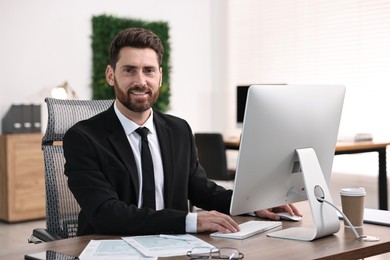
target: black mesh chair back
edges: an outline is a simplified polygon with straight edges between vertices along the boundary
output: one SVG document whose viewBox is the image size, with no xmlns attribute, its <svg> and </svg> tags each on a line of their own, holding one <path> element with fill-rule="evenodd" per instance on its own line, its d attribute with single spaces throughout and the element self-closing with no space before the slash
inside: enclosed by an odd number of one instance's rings
<svg viewBox="0 0 390 260">
<path fill-rule="evenodd" d="M 42 147 L 44 155 L 45 171 L 46 203 L 46 226 L 49 233 L 58 235 L 62 238 L 76 237 L 77 231 L 78 216 L 80 208 L 73 195 L 68 188 L 66 175 L 64 173 L 64 167 L 65 159 L 63 153 L 62 139 L 64 135 L 69 128 L 79 121 L 89 118 L 109 108 L 112 104 L 114 100 L 62 100 L 51 98 L 45 98 L 48 110 L 48 121 L 46 131 L 42 141 Z"/>
<path fill-rule="evenodd" d="M 214 180 L 234 180 L 234 170 L 228 170 L 227 161 L 226 151 L 225 146 L 222 135 L 219 133 L 195 133 L 194 137 L 198 152 L 199 161 L 202 166 L 206 171 L 207 177 Z"/>
</svg>

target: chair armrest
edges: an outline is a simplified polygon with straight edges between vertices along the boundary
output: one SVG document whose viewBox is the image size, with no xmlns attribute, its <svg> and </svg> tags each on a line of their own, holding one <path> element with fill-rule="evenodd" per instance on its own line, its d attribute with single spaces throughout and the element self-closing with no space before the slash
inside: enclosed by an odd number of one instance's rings
<svg viewBox="0 0 390 260">
<path fill-rule="evenodd" d="M 44 242 L 48 242 L 58 240 L 63 239 L 63 238 L 56 234 L 50 232 L 46 229 L 42 228 L 37 228 L 33 230 L 33 234 L 32 235 L 40 240 Z"/>
</svg>

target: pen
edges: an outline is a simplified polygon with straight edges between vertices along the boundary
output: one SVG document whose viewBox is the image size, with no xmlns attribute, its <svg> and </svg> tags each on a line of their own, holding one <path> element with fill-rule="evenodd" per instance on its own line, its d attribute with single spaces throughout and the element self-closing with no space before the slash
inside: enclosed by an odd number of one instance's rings
<svg viewBox="0 0 390 260">
<path fill-rule="evenodd" d="M 158 236 L 162 238 L 173 239 L 185 241 L 189 241 L 193 240 L 192 238 L 180 236 L 178 235 L 171 235 L 161 234 Z"/>
</svg>

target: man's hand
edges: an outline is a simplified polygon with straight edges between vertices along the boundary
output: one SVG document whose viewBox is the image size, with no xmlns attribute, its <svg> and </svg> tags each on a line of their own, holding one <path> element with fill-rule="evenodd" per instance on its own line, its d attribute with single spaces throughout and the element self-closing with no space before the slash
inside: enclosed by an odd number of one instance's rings
<svg viewBox="0 0 390 260">
<path fill-rule="evenodd" d="M 280 216 L 275 213 L 283 212 L 287 212 L 291 215 L 303 216 L 293 204 L 289 204 L 287 205 L 281 206 L 273 208 L 262 210 L 255 211 L 255 214 L 260 217 L 263 218 L 267 218 L 272 220 L 276 220 L 276 221 L 280 220 Z"/>
<path fill-rule="evenodd" d="M 197 217 L 197 231 L 198 233 L 202 232 L 211 231 L 218 231 L 224 233 L 231 233 L 239 231 L 239 227 L 237 223 L 229 216 L 219 212 L 215 211 L 199 211 Z"/>
</svg>

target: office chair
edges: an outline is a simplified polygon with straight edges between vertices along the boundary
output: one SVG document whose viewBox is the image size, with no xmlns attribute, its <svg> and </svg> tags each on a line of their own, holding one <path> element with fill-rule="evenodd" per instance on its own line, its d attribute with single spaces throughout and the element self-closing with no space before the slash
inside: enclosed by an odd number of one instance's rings
<svg viewBox="0 0 390 260">
<path fill-rule="evenodd" d="M 198 155 L 200 163 L 205 170 L 208 178 L 215 180 L 223 181 L 227 181 L 234 180 L 235 174 L 235 170 L 229 170 L 227 166 L 227 161 L 225 145 L 223 139 L 222 134 L 218 133 L 194 133 L 195 141 L 198 151 Z"/>
<path fill-rule="evenodd" d="M 37 228 L 33 230 L 33 235 L 29 238 L 29 242 L 35 243 L 52 241 L 76 236 L 78 224 L 78 216 L 80 208 L 73 195 L 68 188 L 66 175 L 64 173 L 64 166 L 65 160 L 63 152 L 62 140 L 64 135 L 69 128 L 79 121 L 89 118 L 107 109 L 112 105 L 114 100 L 62 100 L 51 98 L 45 98 L 48 110 L 48 122 L 46 131 L 42 141 L 42 149 L 44 154 L 45 174 L 46 202 L 46 229 L 42 228 Z"/>
</svg>

